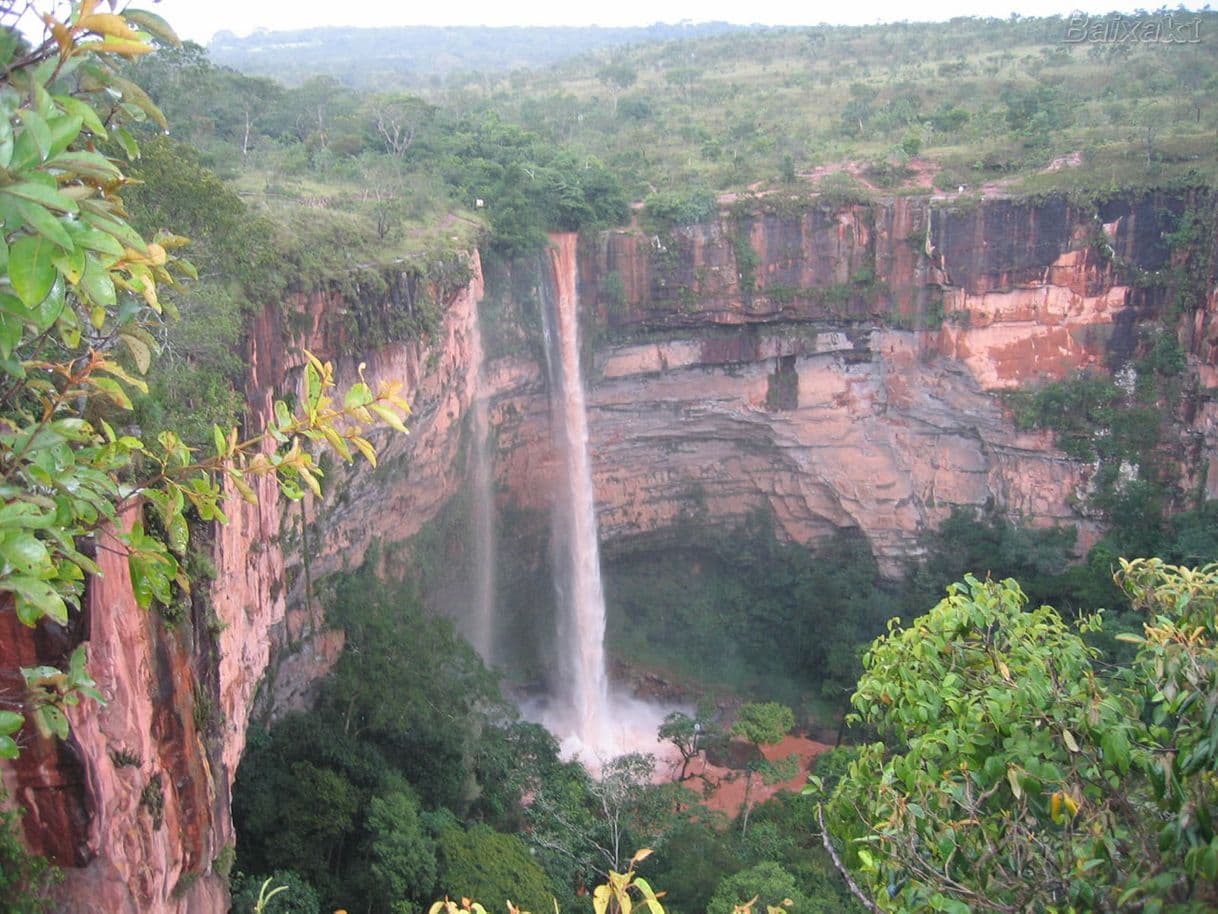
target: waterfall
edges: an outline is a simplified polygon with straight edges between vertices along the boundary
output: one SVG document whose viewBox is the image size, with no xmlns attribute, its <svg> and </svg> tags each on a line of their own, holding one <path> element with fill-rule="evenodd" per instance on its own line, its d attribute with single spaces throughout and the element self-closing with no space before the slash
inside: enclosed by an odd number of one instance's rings
<svg viewBox="0 0 1218 914">
<path fill-rule="evenodd" d="M 608 711 L 608 685 L 604 650 L 605 616 L 591 470 L 587 444 L 587 420 L 579 354 L 576 237 L 574 233 L 552 235 L 553 247 L 548 250 L 551 283 L 542 282 L 542 307 L 548 377 L 551 393 L 552 427 L 561 468 L 552 524 L 559 619 L 560 693 L 560 734 L 593 751 L 609 749 L 613 742 Z"/>
<path fill-rule="evenodd" d="M 488 395 L 485 375 L 486 365 L 478 313 L 475 305 L 471 334 L 473 354 L 478 366 L 476 386 L 471 408 L 471 446 L 469 452 L 470 516 L 473 538 L 474 596 L 468 634 L 470 642 L 489 667 L 494 662 L 495 628 L 495 544 L 493 479 L 489 443 Z"/>
</svg>

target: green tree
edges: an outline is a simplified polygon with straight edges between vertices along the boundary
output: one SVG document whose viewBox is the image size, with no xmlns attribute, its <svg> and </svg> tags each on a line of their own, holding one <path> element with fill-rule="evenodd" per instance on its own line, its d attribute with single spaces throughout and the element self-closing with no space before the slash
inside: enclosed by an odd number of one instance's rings
<svg viewBox="0 0 1218 914">
<path fill-rule="evenodd" d="M 496 832 L 488 826 L 480 824 L 466 830 L 457 826 L 446 828 L 437 836 L 440 864 L 440 883 L 448 896 L 483 899 L 489 910 L 502 910 L 509 901 L 524 911 L 552 911 L 553 888 L 545 874 L 530 856 L 528 847 L 519 837 Z"/>
<path fill-rule="evenodd" d="M 714 707 L 708 702 L 700 702 L 694 718 L 680 711 L 671 712 L 666 716 L 657 733 L 659 740 L 672 744 L 680 756 L 681 762 L 676 778 L 677 782 L 683 782 L 693 776 L 688 773 L 690 763 L 705 751 L 708 745 L 722 737 L 722 731 L 716 721 Z"/>
<path fill-rule="evenodd" d="M 794 765 L 788 760 L 772 762 L 765 757 L 762 747 L 778 743 L 794 726 L 794 715 L 790 708 L 775 702 L 742 704 L 730 731 L 733 736 L 741 737 L 752 745 L 754 752 L 746 767 L 746 787 L 742 804 L 741 831 L 747 832 L 750 812 L 752 808 L 751 795 L 757 776 L 768 782 L 777 782 L 795 775 Z"/>
<path fill-rule="evenodd" d="M 330 619 L 347 633 L 346 647 L 319 701 L 319 709 L 331 717 L 344 735 L 370 742 L 388 757 L 408 761 L 411 780 L 430 804 L 443 805 L 464 816 L 481 793 L 474 759 L 479 743 L 470 736 L 512 716 L 498 689 L 496 680 L 465 640 L 457 635 L 450 622 L 423 614 L 418 595 L 379 580 L 366 569 L 339 582 L 330 604 Z"/>
<path fill-rule="evenodd" d="M 237 874 L 233 877 L 231 911 L 235 914 L 320 914 L 321 908 L 316 890 L 296 872 L 289 870 L 277 870 L 269 876 Z M 258 899 L 269 897 L 261 909 L 257 909 Z M 270 896 L 271 892 L 281 886 L 283 890 Z M 265 894 L 261 891 L 269 878 Z"/>
<path fill-rule="evenodd" d="M 1215 902 L 1218 844 L 1213 828 L 1215 752 L 1209 732 L 1218 702 L 1218 565 L 1192 571 L 1149 559 L 1123 563 L 1117 579 L 1135 603 L 1154 614 L 1141 639 L 1132 667 L 1103 676 L 1081 634 L 1098 627 L 1098 618 L 1084 619 L 1076 631 L 1050 607 L 1028 608 L 1018 584 L 965 578 L 933 610 L 902 628 L 898 622 L 869 650 L 854 701 L 858 721 L 872 726 L 886 741 L 863 747 L 835 788 L 828 806 L 830 831 L 847 842 L 845 863 L 857 872 L 876 904 L 889 911 L 1114 910 L 1209 910 Z"/>
<path fill-rule="evenodd" d="M 274 840 L 262 842 L 256 856 L 243 853 L 243 865 L 261 871 L 295 869 L 327 898 L 331 895 L 340 868 L 342 847 L 355 832 L 360 805 L 360 791 L 343 772 L 308 761 L 298 761 L 275 773 L 274 779 L 244 811 L 242 829 L 255 834 L 274 835 Z"/>
<path fill-rule="evenodd" d="M 654 859 L 653 882 L 667 892 L 665 900 L 670 914 L 701 914 L 705 911 L 720 881 L 738 871 L 743 865 L 737 849 L 729 839 L 725 839 L 725 824 L 720 816 L 716 819 L 705 817 L 691 818 L 677 823 L 666 836 Z"/>
<path fill-rule="evenodd" d="M 391 910 L 400 905 L 421 904 L 431 896 L 435 887 L 437 870 L 435 845 L 424 829 L 420 817 L 419 802 L 412 789 L 404 785 L 404 789 L 395 790 L 382 796 L 373 797 L 368 808 L 367 827 L 371 835 L 368 846 L 368 868 L 376 894 L 380 895 L 384 909 Z"/>
<path fill-rule="evenodd" d="M 1218 563 L 1194 569 L 1169 565 L 1156 558 L 1122 563 L 1116 579 L 1135 607 L 1148 615 L 1143 637 L 1124 636 L 1139 647 L 1133 664 L 1135 691 L 1141 700 L 1142 744 L 1151 748 L 1143 770 L 1158 814 L 1140 819 L 1138 824 L 1148 835 L 1142 844 L 1158 851 L 1138 858 L 1139 865 L 1127 882 L 1118 903 L 1153 910 L 1161 900 L 1178 904 L 1180 910 L 1212 910 L 1218 903 L 1218 762 L 1218 741 L 1213 737 L 1218 716 Z"/>
<path fill-rule="evenodd" d="M 707 914 L 732 914 L 740 905 L 752 901 L 759 908 L 789 910 L 794 913 L 826 914 L 835 909 L 813 904 L 798 888 L 794 877 L 778 863 L 767 861 L 758 864 L 721 880 L 713 895 L 707 908 Z"/>
<path fill-rule="evenodd" d="M 421 134 L 435 118 L 436 110 L 434 106 L 417 97 L 399 93 L 376 97 L 370 104 L 369 114 L 376 141 L 389 154 L 398 158 L 404 158 Z"/>
<path fill-rule="evenodd" d="M 615 61 L 601 67 L 597 72 L 597 78 L 609 88 L 613 102 L 613 111 L 616 115 L 620 94 L 635 84 L 638 77 L 638 73 L 634 66 L 624 61 Z"/>
</svg>

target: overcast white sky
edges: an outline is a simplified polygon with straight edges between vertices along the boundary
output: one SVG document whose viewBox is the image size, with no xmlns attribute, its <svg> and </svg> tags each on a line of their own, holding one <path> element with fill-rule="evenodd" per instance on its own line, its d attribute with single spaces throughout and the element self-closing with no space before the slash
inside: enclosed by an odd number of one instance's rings
<svg viewBox="0 0 1218 914">
<path fill-rule="evenodd" d="M 154 9 L 167 19 L 183 37 L 205 44 L 217 30 L 228 30 L 244 35 L 258 28 L 283 29 L 333 25 L 376 27 L 399 25 L 646 25 L 657 21 L 677 22 L 682 20 L 801 25 L 822 23 L 855 24 L 909 20 L 943 20 L 957 15 L 1008 16 L 1012 11 L 1026 16 L 1068 14 L 1074 7 L 1069 0 L 926 0 L 856 0 L 832 3 L 786 0 L 611 0 L 607 2 L 576 2 L 572 0 L 520 0 L 514 4 L 500 0 L 460 0 L 448 3 L 420 3 L 407 0 L 160 0 L 138 0 L 130 5 Z M 1081 0 L 1080 7 L 1101 12 L 1126 5 L 1119 0 L 1091 3 Z"/>
</svg>

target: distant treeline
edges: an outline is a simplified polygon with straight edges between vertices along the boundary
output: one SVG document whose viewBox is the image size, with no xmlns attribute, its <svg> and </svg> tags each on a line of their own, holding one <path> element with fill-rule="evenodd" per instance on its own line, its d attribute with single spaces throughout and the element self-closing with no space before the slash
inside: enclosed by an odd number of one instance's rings
<svg viewBox="0 0 1218 914">
<path fill-rule="evenodd" d="M 658 23 L 643 27 L 452 27 L 416 26 L 381 28 L 323 28 L 277 31 L 260 30 L 244 38 L 227 31 L 216 34 L 209 46 L 209 55 L 214 62 L 254 74 L 271 76 L 296 83 L 316 75 L 330 75 L 355 88 L 384 88 L 384 77 L 392 72 L 396 85 L 417 85 L 432 77 L 458 72 L 499 72 L 545 66 L 590 51 L 633 44 L 713 36 L 748 29 L 763 30 L 764 26 L 743 26 L 722 22 L 672 24 Z"/>
</svg>

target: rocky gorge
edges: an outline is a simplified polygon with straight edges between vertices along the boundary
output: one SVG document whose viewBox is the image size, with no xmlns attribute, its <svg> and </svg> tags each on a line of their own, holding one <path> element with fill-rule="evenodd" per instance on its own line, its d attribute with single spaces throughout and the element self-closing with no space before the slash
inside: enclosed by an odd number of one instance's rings
<svg viewBox="0 0 1218 914">
<path fill-rule="evenodd" d="M 811 545 L 845 528 L 863 533 L 886 573 L 896 574 L 953 506 L 996 509 L 1033 525 L 1075 525 L 1085 546 L 1103 530 L 1083 499 L 1094 467 L 1056 449 L 1050 432 L 1018 428 L 1003 392 L 1081 371 L 1121 372 L 1156 334 L 1172 334 L 1188 357 L 1188 378 L 1161 458 L 1175 468 L 1181 495 L 1218 498 L 1218 335 L 1214 232 L 1185 247 L 1171 238 L 1183 214 L 1215 208 L 1207 192 L 1116 195 L 1106 200 L 896 197 L 865 203 L 774 195 L 732 204 L 704 225 L 618 229 L 579 240 L 590 453 L 602 548 L 610 555 L 665 545 L 685 519 L 730 531 L 759 509 L 771 515 L 782 538 Z M 342 648 L 342 634 L 328 628 L 313 586 L 333 573 L 359 566 L 372 549 L 384 568 L 465 486 L 469 417 L 483 359 L 473 327 L 480 308 L 497 314 L 485 368 L 496 499 L 501 510 L 547 511 L 558 471 L 550 443 L 547 377 L 526 321 L 543 272 L 529 263 L 483 265 L 476 250 L 469 255 L 469 283 L 444 300 L 440 329 L 429 338 L 366 348 L 342 318 L 350 306 L 335 291 L 313 290 L 265 307 L 249 327 L 246 389 L 252 426 L 300 381 L 303 349 L 335 362 L 340 383 L 402 379 L 414 409 L 410 436 L 379 436 L 380 466 L 330 467 L 325 501 L 291 506 L 266 487 L 256 507 L 232 497 L 206 548 L 215 573 L 207 597 L 176 625 L 136 608 L 122 555 L 97 549 L 104 576 L 89 583 L 87 609 L 69 631 L 27 632 L 5 611 L 2 670 L 58 659 L 82 641 L 108 705 L 73 708 L 70 741 L 39 740 L 3 770 L 6 787 L 23 808 L 27 844 L 65 868 L 61 911 L 222 912 L 233 839 L 228 796 L 251 721 L 303 706 Z M 1198 288 L 1194 303 L 1178 308 L 1179 279 L 1187 265 Z M 412 307 L 399 297 L 380 307 Z"/>
</svg>

